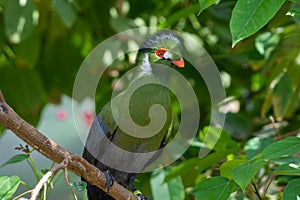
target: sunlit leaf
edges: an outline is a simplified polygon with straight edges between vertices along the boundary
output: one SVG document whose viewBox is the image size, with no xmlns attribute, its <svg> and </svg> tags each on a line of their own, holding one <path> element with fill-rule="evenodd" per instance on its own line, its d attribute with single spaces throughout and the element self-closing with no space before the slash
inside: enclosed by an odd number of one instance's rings
<svg viewBox="0 0 300 200">
<path fill-rule="evenodd" d="M 184 188 L 181 178 L 179 176 L 172 179 L 166 182 L 164 182 L 166 174 L 166 171 L 162 170 L 158 170 L 153 172 L 150 179 L 151 189 L 153 197 L 154 200 L 158 200 L 162 198 L 162 196 L 164 200 L 183 200 L 185 195 Z"/>
<path fill-rule="evenodd" d="M 271 138 L 263 138 L 256 137 L 249 139 L 246 144 L 244 149 L 248 159 L 252 159 L 253 157 L 259 153 L 260 153 L 268 146 L 274 142 L 275 141 Z"/>
<path fill-rule="evenodd" d="M 0 177 L 0 199 L 3 200 L 7 200 L 11 199 L 11 198 L 17 189 L 20 183 L 20 178 L 17 176 L 13 176 L 9 177 L 7 176 L 4 176 Z"/>
<path fill-rule="evenodd" d="M 278 166 L 275 171 L 276 174 L 279 175 L 297 176 L 300 176 L 300 166 L 292 163 L 288 164 L 286 164 Z"/>
<path fill-rule="evenodd" d="M 292 155 L 298 152 L 300 152 L 300 138 L 296 137 L 290 137 L 283 139 L 276 142 L 270 145 L 263 150 L 261 158 L 268 159 L 272 159 L 284 157 Z"/>
<path fill-rule="evenodd" d="M 218 176 L 220 177 L 214 177 L 206 179 L 205 179 L 198 184 L 191 193 L 191 194 L 195 195 L 196 199 L 197 200 L 227 200 L 231 193 L 238 189 L 238 186 L 234 183 L 235 182 L 224 177 Z"/>
<path fill-rule="evenodd" d="M 232 170 L 236 167 L 243 164 L 248 162 L 248 160 L 229 160 L 222 164 L 220 168 L 220 172 L 221 176 L 225 177 L 229 179 L 232 179 L 233 177 Z"/>
<path fill-rule="evenodd" d="M 232 16 L 230 22 L 230 27 L 232 38 L 232 46 L 235 46 L 238 42 L 251 35 L 255 33 L 265 25 L 266 25 L 269 20 L 274 16 L 286 0 L 238 0 L 232 12 Z"/>
</svg>

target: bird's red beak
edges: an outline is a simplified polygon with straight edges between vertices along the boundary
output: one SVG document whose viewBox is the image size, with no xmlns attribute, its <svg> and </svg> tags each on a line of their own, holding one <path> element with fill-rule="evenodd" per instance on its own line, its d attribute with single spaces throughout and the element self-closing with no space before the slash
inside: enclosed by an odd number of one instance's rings
<svg viewBox="0 0 300 200">
<path fill-rule="evenodd" d="M 172 63 L 178 67 L 181 68 L 185 67 L 184 66 L 184 61 L 182 58 L 178 60 L 172 60 Z"/>
</svg>

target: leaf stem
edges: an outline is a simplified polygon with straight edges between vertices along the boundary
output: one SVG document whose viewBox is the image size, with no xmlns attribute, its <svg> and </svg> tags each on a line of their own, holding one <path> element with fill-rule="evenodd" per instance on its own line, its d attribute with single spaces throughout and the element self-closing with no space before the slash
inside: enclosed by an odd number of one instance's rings
<svg viewBox="0 0 300 200">
<path fill-rule="evenodd" d="M 36 178 L 37 182 L 40 180 L 39 171 L 34 160 L 33 160 L 32 156 L 29 156 L 29 163 L 33 171 Z"/>
<path fill-rule="evenodd" d="M 259 200 L 263 200 L 262 199 L 259 193 L 258 189 L 255 184 L 256 183 L 252 182 L 251 183 L 255 190 L 256 195 L 257 195 Z"/>
<path fill-rule="evenodd" d="M 27 190 L 29 191 L 26 191 L 17 196 L 12 199 L 12 200 L 16 200 L 25 195 L 32 192 L 32 190 Z"/>
</svg>

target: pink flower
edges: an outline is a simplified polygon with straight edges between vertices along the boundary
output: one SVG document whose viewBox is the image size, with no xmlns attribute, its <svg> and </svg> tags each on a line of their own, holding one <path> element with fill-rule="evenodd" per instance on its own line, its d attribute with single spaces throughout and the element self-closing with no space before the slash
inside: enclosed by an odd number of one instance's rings
<svg viewBox="0 0 300 200">
<path fill-rule="evenodd" d="M 90 111 L 85 111 L 84 114 L 84 120 L 85 124 L 89 127 L 92 125 L 94 117 L 94 113 Z"/>
<path fill-rule="evenodd" d="M 67 117 L 67 112 L 63 110 L 58 110 L 57 113 L 57 118 L 60 120 L 65 120 Z"/>
</svg>

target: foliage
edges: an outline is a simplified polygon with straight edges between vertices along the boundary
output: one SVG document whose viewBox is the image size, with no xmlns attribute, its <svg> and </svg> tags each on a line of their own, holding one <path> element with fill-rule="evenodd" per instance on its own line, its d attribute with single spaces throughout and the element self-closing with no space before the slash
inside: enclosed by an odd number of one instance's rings
<svg viewBox="0 0 300 200">
<path fill-rule="evenodd" d="M 3 200 L 14 199 L 18 199 L 23 196 L 31 192 L 32 188 L 25 182 L 21 180 L 18 176 L 14 175 L 15 176 L 7 177 L 9 176 L 4 176 L 0 177 L 0 199 Z M 31 168 L 34 175 L 36 179 L 37 184 L 38 183 L 42 177 L 44 175 L 52 168 L 54 163 L 48 168 L 50 169 L 43 169 L 39 170 L 37 167 L 36 163 L 33 159 L 30 153 L 34 150 L 29 148 L 27 144 L 25 148 L 21 145 L 19 146 L 21 147 L 17 147 L 14 149 L 21 151 L 26 152 L 26 154 L 22 153 L 23 154 L 18 154 L 14 156 L 9 159 L 4 163 L 0 165 L 0 169 L 1 168 L 8 165 L 19 163 L 25 161 L 27 161 Z M 68 187 L 72 192 L 72 193 L 75 197 L 76 195 L 74 192 L 75 190 L 80 191 L 85 190 L 83 189 L 87 186 L 85 182 L 73 182 L 69 183 Z M 54 177 L 50 177 L 52 178 L 47 181 L 47 187 L 44 187 L 44 194 L 48 194 L 49 190 L 53 189 L 58 177 L 61 177 L 61 172 L 56 178 Z M 30 189 L 14 198 L 12 198 L 12 197 L 17 190 L 19 185 L 20 184 L 21 184 Z M 41 194 L 40 192 L 39 199 L 45 199 L 47 198 Z"/>
<path fill-rule="evenodd" d="M 207 156 L 202 158 L 197 155 L 201 148 L 209 149 L 202 144 L 204 134 L 214 134 L 216 127 L 208 128 L 211 113 L 211 103 L 203 79 L 188 66 L 180 72 L 192 83 L 200 103 L 201 117 L 199 134 L 186 153 L 166 170 L 139 175 L 137 185 L 141 191 L 157 199 L 162 195 L 169 195 L 170 199 L 209 199 L 228 199 L 232 198 L 257 199 L 295 199 L 299 192 L 300 161 L 299 156 L 300 141 L 296 136 L 299 132 L 300 113 L 299 108 L 300 86 L 300 5 L 300 0 L 220 0 L 185 0 L 157 1 L 151 0 L 143 2 L 130 0 L 101 1 L 93 0 L 82 1 L 50 0 L 0 0 L 0 87 L 7 101 L 20 115 L 33 124 L 37 124 L 42 109 L 48 103 L 58 103 L 63 93 L 71 96 L 76 74 L 81 62 L 96 45 L 107 38 L 121 31 L 136 27 L 151 26 L 174 29 L 195 38 L 207 51 L 218 66 L 228 97 L 219 108 L 219 115 L 226 114 L 227 118 L 220 139 Z M 112 91 L 111 87 L 116 79 L 129 69 L 133 62 L 129 54 L 110 68 L 103 80 L 101 94 L 96 95 L 97 110 L 108 101 Z M 20 178 L 3 176 L 0 182 L 0 191 L 9 191 L 3 199 L 11 197 L 20 183 Z M 8 161 L 5 165 L 28 159 L 25 154 L 19 154 Z M 38 181 L 41 174 L 36 167 L 34 173 Z"/>
</svg>

